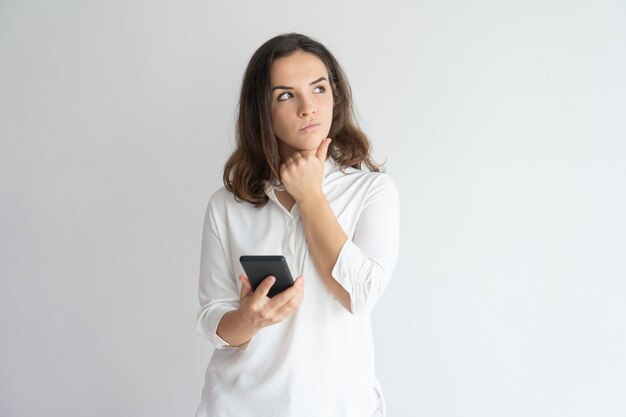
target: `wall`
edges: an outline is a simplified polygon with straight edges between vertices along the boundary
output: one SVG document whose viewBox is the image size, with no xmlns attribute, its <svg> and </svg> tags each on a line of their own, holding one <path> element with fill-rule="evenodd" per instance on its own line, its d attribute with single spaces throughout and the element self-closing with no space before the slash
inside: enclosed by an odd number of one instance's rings
<svg viewBox="0 0 626 417">
<path fill-rule="evenodd" d="M 362 126 L 373 139 L 375 158 L 384 160 L 402 195 L 402 249 L 392 284 L 374 313 L 378 373 L 386 393 L 390 416 L 624 416 L 626 384 L 625 234 L 626 6 L 619 1 L 427 1 L 384 3 L 367 1 L 300 3 L 165 1 L 4 1 L 0 3 L 0 286 L 0 415 L 5 416 L 192 416 L 199 401 L 210 346 L 194 332 L 201 223 L 208 197 L 220 184 L 222 165 L 232 146 L 237 93 L 245 64 L 256 47 L 278 32 L 299 31 L 316 37 L 334 51 L 350 77 Z"/>
</svg>

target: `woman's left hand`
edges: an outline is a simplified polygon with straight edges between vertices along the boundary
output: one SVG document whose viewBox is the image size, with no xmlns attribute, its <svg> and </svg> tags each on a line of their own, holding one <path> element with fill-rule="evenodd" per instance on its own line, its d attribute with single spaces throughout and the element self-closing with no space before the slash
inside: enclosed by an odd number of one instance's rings
<svg viewBox="0 0 626 417">
<path fill-rule="evenodd" d="M 322 142 L 314 154 L 311 152 L 304 153 L 300 152 L 296 152 L 284 161 L 281 165 L 280 169 L 281 181 L 288 193 L 294 198 L 296 202 L 301 202 L 305 199 L 311 197 L 315 198 L 323 195 L 322 188 L 322 181 L 324 170 L 326 157 L 331 138 L 326 138 Z"/>
</svg>

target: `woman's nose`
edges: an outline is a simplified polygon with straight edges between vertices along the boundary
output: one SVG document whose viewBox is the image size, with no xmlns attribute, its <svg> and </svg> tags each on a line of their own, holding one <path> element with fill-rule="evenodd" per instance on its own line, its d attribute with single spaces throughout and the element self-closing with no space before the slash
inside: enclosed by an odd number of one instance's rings
<svg viewBox="0 0 626 417">
<path fill-rule="evenodd" d="M 299 112 L 300 116 L 308 116 L 316 113 L 317 109 L 312 99 L 308 97 L 304 96 L 306 97 L 303 97 L 300 103 L 300 107 Z"/>
</svg>

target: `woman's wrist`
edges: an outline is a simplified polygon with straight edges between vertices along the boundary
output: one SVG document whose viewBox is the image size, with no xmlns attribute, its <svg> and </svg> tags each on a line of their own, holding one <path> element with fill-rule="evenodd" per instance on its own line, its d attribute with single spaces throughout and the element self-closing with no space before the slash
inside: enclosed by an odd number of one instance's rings
<svg viewBox="0 0 626 417">
<path fill-rule="evenodd" d="M 221 319 L 216 331 L 217 335 L 232 346 L 240 346 L 248 341 L 257 334 L 260 329 L 255 326 L 251 323 L 246 323 L 245 317 L 240 309 L 236 309 L 226 313 Z"/>
<path fill-rule="evenodd" d="M 308 208 L 317 208 L 327 203 L 326 197 L 321 190 L 317 193 L 313 193 L 307 194 L 303 196 L 296 200 L 299 206 L 301 211 Z"/>
</svg>

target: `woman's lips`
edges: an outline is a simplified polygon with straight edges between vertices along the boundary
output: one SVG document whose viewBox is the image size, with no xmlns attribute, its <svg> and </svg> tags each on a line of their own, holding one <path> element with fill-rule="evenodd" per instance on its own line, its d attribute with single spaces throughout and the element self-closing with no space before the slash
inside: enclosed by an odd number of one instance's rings
<svg viewBox="0 0 626 417">
<path fill-rule="evenodd" d="M 300 129 L 300 131 L 308 132 L 316 130 L 320 125 L 322 123 L 315 123 L 308 125 Z"/>
</svg>

